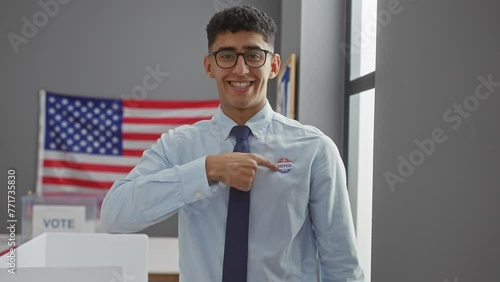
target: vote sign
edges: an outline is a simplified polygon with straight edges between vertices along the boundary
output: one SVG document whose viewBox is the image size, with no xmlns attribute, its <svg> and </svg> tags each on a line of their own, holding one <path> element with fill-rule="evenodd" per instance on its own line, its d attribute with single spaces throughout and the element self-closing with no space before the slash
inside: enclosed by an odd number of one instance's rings
<svg viewBox="0 0 500 282">
<path fill-rule="evenodd" d="M 33 226 L 32 231 L 32 236 L 34 237 L 46 232 L 85 232 L 85 206 L 55 205 L 33 205 L 33 218 L 32 222 Z"/>
</svg>

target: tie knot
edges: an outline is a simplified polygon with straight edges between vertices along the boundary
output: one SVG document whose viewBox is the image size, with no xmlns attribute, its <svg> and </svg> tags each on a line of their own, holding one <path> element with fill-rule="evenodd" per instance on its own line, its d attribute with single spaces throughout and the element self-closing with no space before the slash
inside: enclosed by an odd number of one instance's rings
<svg viewBox="0 0 500 282">
<path fill-rule="evenodd" d="M 249 127 L 245 126 L 234 126 L 231 131 L 232 135 L 236 137 L 236 139 L 247 139 L 250 134 L 250 130 Z"/>
</svg>

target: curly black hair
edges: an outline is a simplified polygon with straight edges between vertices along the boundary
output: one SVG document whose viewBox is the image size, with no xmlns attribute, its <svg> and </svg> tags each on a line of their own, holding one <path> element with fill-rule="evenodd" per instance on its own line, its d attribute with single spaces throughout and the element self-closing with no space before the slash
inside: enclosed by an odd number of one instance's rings
<svg viewBox="0 0 500 282">
<path fill-rule="evenodd" d="M 214 14 L 214 15 L 209 22 L 206 28 L 209 49 L 215 41 L 217 35 L 228 31 L 232 32 L 247 31 L 253 31 L 262 34 L 266 43 L 273 47 L 274 45 L 275 34 L 277 30 L 276 24 L 272 18 L 263 12 L 251 6 L 246 5 L 242 6 L 239 6 L 227 8 Z"/>
</svg>

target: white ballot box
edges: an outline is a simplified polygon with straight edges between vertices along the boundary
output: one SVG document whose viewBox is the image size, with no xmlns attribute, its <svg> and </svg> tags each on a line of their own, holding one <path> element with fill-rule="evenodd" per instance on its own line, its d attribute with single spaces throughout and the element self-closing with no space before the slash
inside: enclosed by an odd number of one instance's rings
<svg viewBox="0 0 500 282">
<path fill-rule="evenodd" d="M 98 232 L 100 228 L 99 216 L 99 203 L 104 195 L 54 195 L 50 196 L 28 195 L 22 197 L 22 225 L 23 237 L 28 239 L 33 238 L 43 233 L 50 232 L 62 233 L 67 232 L 93 233 Z"/>
<path fill-rule="evenodd" d="M 24 267 L 17 270 L 15 274 L 4 271 L 0 268 L 0 281 L 7 282 L 28 282 L 39 281 L 62 282 L 90 282 L 88 281 L 97 282 L 125 282 L 122 267 L 28 267 Z"/>
<path fill-rule="evenodd" d="M 141 234 L 124 234 L 117 235 L 98 233 L 44 233 L 21 245 L 15 251 L 15 264 L 16 270 L 21 270 L 26 267 L 104 267 L 117 266 L 123 268 L 123 281 L 130 282 L 147 282 L 148 278 L 148 239 L 147 235 Z M 8 262 L 12 260 L 12 253 L 8 253 L 0 258 L 0 268 L 9 267 Z M 0 269 L 0 271 L 5 271 L 8 269 Z M 9 254 L 11 257 L 7 258 Z"/>
</svg>

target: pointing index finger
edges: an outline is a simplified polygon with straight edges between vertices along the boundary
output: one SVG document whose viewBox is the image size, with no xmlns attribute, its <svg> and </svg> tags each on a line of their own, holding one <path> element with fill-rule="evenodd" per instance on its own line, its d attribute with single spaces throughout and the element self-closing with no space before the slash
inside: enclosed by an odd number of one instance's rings
<svg viewBox="0 0 500 282">
<path fill-rule="evenodd" d="M 275 171 L 279 170 L 278 166 L 274 163 L 263 157 L 255 154 L 255 160 L 257 163 L 257 165 L 266 167 L 274 171 Z"/>
</svg>

